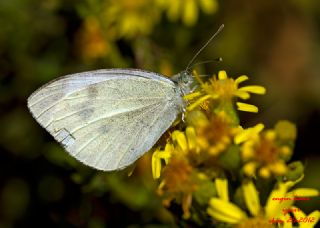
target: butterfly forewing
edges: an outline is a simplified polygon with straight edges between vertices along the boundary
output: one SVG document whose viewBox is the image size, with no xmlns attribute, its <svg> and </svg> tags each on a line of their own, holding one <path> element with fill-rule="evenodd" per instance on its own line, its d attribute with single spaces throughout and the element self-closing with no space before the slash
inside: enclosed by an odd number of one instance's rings
<svg viewBox="0 0 320 228">
<path fill-rule="evenodd" d="M 57 141 L 61 143 L 70 154 L 87 165 L 103 170 L 112 170 L 121 169 L 131 164 L 152 147 L 159 138 L 170 126 L 182 108 L 183 104 L 180 92 L 172 81 L 155 73 L 139 70 L 112 69 L 87 72 L 62 77 L 42 87 L 30 96 L 28 100 L 28 107 L 35 118 Z"/>
</svg>

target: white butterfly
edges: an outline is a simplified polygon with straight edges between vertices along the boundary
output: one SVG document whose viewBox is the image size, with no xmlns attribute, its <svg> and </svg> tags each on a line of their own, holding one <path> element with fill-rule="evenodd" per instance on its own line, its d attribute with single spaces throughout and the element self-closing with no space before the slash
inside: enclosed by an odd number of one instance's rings
<svg viewBox="0 0 320 228">
<path fill-rule="evenodd" d="M 171 125 L 178 115 L 186 107 L 182 97 L 191 91 L 191 85 L 194 81 L 192 76 L 188 71 L 184 71 L 177 75 L 172 80 L 156 73 L 133 69 L 106 69 L 69 75 L 53 80 L 36 91 L 28 98 L 28 106 L 34 118 L 74 157 L 85 164 L 98 169 L 108 171 L 122 169 L 134 162 L 152 147 L 161 136 Z"/>
<path fill-rule="evenodd" d="M 159 74 L 135 69 L 107 69 L 68 75 L 48 83 L 33 93 L 28 99 L 28 106 L 35 119 L 74 157 L 85 164 L 98 169 L 108 171 L 122 169 L 130 165 L 150 149 L 170 126 L 176 118 L 186 107 L 182 97 L 192 91 L 194 80 L 188 69 L 190 65 L 199 54 L 225 26 L 221 25 L 217 31 L 193 57 L 185 70 L 175 76 L 171 80 Z"/>
</svg>

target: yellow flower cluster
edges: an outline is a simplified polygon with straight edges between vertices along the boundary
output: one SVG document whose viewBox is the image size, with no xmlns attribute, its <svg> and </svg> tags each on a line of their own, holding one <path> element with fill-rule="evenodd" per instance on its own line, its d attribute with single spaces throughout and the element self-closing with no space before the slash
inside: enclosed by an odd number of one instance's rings
<svg viewBox="0 0 320 228">
<path fill-rule="evenodd" d="M 156 0 L 157 4 L 165 11 L 168 17 L 168 19 L 172 21 L 176 21 L 180 18 L 181 18 L 184 24 L 188 26 L 191 26 L 195 24 L 198 18 L 198 12 L 200 8 L 203 12 L 207 14 L 211 14 L 217 11 L 218 7 L 217 1 L 215 0 L 177 0 L 173 1 L 167 0 Z"/>
<path fill-rule="evenodd" d="M 107 56 L 110 52 L 110 48 L 116 40 L 123 38 L 130 39 L 150 35 L 156 25 L 160 22 L 163 11 L 170 21 L 177 21 L 181 18 L 183 23 L 187 26 L 193 26 L 197 21 L 200 8 L 206 14 L 212 14 L 216 12 L 218 8 L 217 0 L 177 0 L 173 1 L 165 0 L 106 0 L 98 2 L 93 2 L 88 0 L 78 6 L 81 15 L 84 15 L 84 23 L 78 34 L 77 40 L 78 46 L 81 50 L 81 54 L 86 59 L 92 59 Z"/>
<path fill-rule="evenodd" d="M 245 173 L 249 176 L 254 176 L 257 170 L 259 169 L 259 175 L 266 178 L 269 178 L 271 174 L 278 176 L 286 174 L 288 169 L 286 163 L 287 160 L 291 157 L 292 153 L 292 148 L 291 146 L 295 140 L 296 130 L 294 125 L 287 121 L 279 121 L 276 126 L 274 130 L 268 130 L 261 132 L 263 128 L 263 124 L 259 124 L 252 128 L 243 131 L 235 138 L 235 142 L 241 144 L 241 153 L 243 161 L 246 163 L 243 168 Z M 283 129 L 290 137 L 283 137 L 282 133 Z"/>
<path fill-rule="evenodd" d="M 101 24 L 95 17 L 87 17 L 84 21 L 84 23 L 82 28 L 78 33 L 80 39 L 77 40 L 77 45 L 80 46 L 80 53 L 84 59 L 92 59 L 96 58 L 103 57 L 109 53 L 110 53 L 111 49 L 110 44 L 107 40 L 106 36 L 104 35 L 102 31 Z"/>
<path fill-rule="evenodd" d="M 240 98 L 246 100 L 250 98 L 250 93 L 257 94 L 265 94 L 267 90 L 263 87 L 254 85 L 249 86 L 239 87 L 239 84 L 249 79 L 245 74 L 235 79 L 229 78 L 228 77 L 225 71 L 221 71 L 218 73 L 218 77 L 215 76 L 207 82 L 202 82 L 202 81 L 196 72 L 194 72 L 195 77 L 197 78 L 201 86 L 201 90 L 190 94 L 185 97 L 185 99 L 190 100 L 197 100 L 187 107 L 189 111 L 200 105 L 207 100 L 217 101 L 221 104 L 223 108 L 230 105 L 234 100 L 236 98 Z M 241 111 L 254 112 L 258 112 L 258 108 L 253 105 L 241 102 L 236 102 L 237 108 Z"/>
<path fill-rule="evenodd" d="M 218 80 L 214 77 L 207 83 L 202 82 L 195 72 L 195 75 L 198 79 L 201 85 L 200 89 L 190 94 L 185 96 L 185 99 L 192 102 L 187 108 L 186 118 L 187 126 L 184 132 L 175 130 L 172 134 L 171 141 L 166 145 L 164 150 L 158 149 L 153 155 L 152 164 L 154 177 L 159 179 L 161 168 L 161 159 L 167 164 L 174 151 L 178 154 L 192 155 L 193 158 L 195 153 L 198 157 L 198 163 L 211 161 L 210 157 L 215 157 L 227 150 L 229 145 L 235 140 L 240 144 L 248 131 L 242 131 L 240 126 L 238 126 L 230 115 L 229 109 L 233 107 L 232 105 L 235 98 L 240 97 L 247 100 L 250 96 L 249 92 L 259 94 L 265 94 L 265 89 L 260 86 L 251 86 L 239 87 L 239 83 L 249 78 L 246 76 L 240 76 L 235 80 L 228 78 L 225 71 L 220 71 L 218 75 Z M 247 111 L 256 111 L 256 107 L 248 104 L 244 104 L 250 108 L 244 109 Z M 200 109 L 205 105 L 205 111 Z"/>
<path fill-rule="evenodd" d="M 238 206 L 228 200 L 228 181 L 225 179 L 215 179 L 215 183 L 217 187 L 218 191 L 217 197 L 212 197 L 209 201 L 209 206 L 206 212 L 215 220 L 231 224 L 238 228 L 253 227 L 271 228 L 277 225 L 290 228 L 293 227 L 291 222 L 287 222 L 293 220 L 288 212 L 292 212 L 295 218 L 312 218 L 312 222 L 301 222 L 299 227 L 311 228 L 315 226 L 320 217 L 320 212 L 317 210 L 307 216 L 299 209 L 294 206 L 293 205 L 295 201 L 294 195 L 298 195 L 301 197 L 313 197 L 319 195 L 319 191 L 315 189 L 305 188 L 299 188 L 289 191 L 296 183 L 302 180 L 303 176 L 296 181 L 279 182 L 276 188 L 274 188 L 270 194 L 264 207 L 261 206 L 259 195 L 254 183 L 251 181 L 244 181 L 242 184 L 242 193 L 245 205 L 250 214 L 250 216 Z M 282 203 L 275 199 L 286 199 Z"/>
<path fill-rule="evenodd" d="M 197 188 L 197 176 L 195 171 L 188 158 L 190 151 L 196 152 L 197 150 L 195 141 L 195 135 L 194 128 L 188 127 L 185 133 L 180 131 L 174 131 L 171 136 L 172 140 L 171 142 L 167 143 L 164 150 L 157 149 L 153 154 L 152 159 L 152 168 L 153 176 L 155 179 L 159 178 L 162 170 L 162 159 L 167 164 L 162 173 L 162 181 L 159 188 L 159 192 L 162 196 L 165 192 L 166 198 L 165 196 L 164 204 L 168 206 L 173 199 L 180 201 L 184 212 L 184 217 L 187 218 L 190 216 L 189 207 L 191 206 L 192 194 Z"/>
<path fill-rule="evenodd" d="M 202 112 L 193 111 L 187 118 L 187 122 L 190 122 L 191 116 L 197 115 L 198 125 L 196 126 L 187 126 L 184 131 L 175 130 L 171 135 L 171 136 L 163 151 L 159 148 L 153 153 L 152 160 L 152 165 L 153 177 L 156 179 L 160 177 L 163 160 L 169 167 L 171 164 L 170 160 L 176 157 L 181 157 L 188 160 L 188 163 L 195 167 L 201 165 L 210 167 L 215 161 L 218 155 L 227 149 L 228 145 L 231 143 L 231 139 L 239 130 L 239 128 L 230 126 L 230 122 L 225 113 L 221 112 L 213 117 L 210 121 L 207 118 Z"/>
<path fill-rule="evenodd" d="M 146 0 L 110 0 L 105 2 L 103 15 L 102 16 L 102 20 L 107 30 L 113 31 L 117 37 L 121 37 L 132 38 L 136 36 L 142 35 L 146 35 L 150 34 L 152 30 L 154 25 L 159 21 L 161 15 L 159 10 L 158 10 L 154 1 Z"/>
<path fill-rule="evenodd" d="M 289 191 L 293 185 L 303 178 L 303 170 L 297 168 L 299 164 L 287 164 L 291 157 L 296 136 L 296 127 L 288 121 L 280 121 L 275 125 L 274 129 L 264 130 L 264 125 L 260 123 L 251 128 L 243 129 L 239 124 L 235 106 L 242 111 L 256 112 L 258 108 L 252 105 L 237 102 L 238 98 L 246 100 L 250 97 L 250 93 L 257 94 L 265 94 L 265 88 L 261 86 L 246 86 L 242 87 L 238 85 L 249 78 L 245 76 L 241 76 L 235 79 L 229 78 L 224 70 L 204 83 L 195 72 L 195 76 L 198 80 L 200 85 L 198 89 L 184 97 L 188 103 L 185 122 L 182 122 L 166 138 L 166 143 L 164 147 L 157 147 L 152 156 L 152 169 L 153 177 L 160 180 L 159 193 L 163 199 L 164 205 L 168 206 L 173 200 L 182 206 L 184 218 L 198 217 L 197 213 L 191 210 L 194 201 L 205 209 L 215 222 L 222 222 L 241 227 L 274 227 L 276 221 L 270 219 L 286 220 L 294 218 L 288 214 L 284 215 L 281 211 L 285 208 L 293 209 L 294 200 L 280 204 L 274 198 L 293 198 L 295 194 L 304 197 L 310 197 L 319 195 L 318 190 L 302 188 Z M 263 181 L 267 178 L 276 178 L 278 185 L 270 194 L 266 205 L 262 208 L 258 191 L 255 185 L 255 180 Z M 235 197 L 229 197 L 228 184 L 231 180 L 238 180 L 232 186 L 241 184 L 235 192 Z M 318 210 L 311 214 L 314 220 L 311 224 L 315 225 L 320 215 Z M 242 209 L 245 205 L 248 211 L 249 215 Z M 245 202 L 240 208 L 238 202 Z M 230 202 L 237 198 L 236 202 Z"/>
</svg>

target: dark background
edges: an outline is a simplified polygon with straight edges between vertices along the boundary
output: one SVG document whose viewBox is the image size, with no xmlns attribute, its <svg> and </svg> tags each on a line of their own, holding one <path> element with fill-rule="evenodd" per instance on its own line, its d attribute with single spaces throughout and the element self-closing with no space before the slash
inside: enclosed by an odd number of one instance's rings
<svg viewBox="0 0 320 228">
<path fill-rule="evenodd" d="M 246 73 L 250 78 L 249 84 L 261 84 L 267 88 L 267 95 L 255 97 L 249 101 L 260 108 L 259 114 L 240 114 L 242 125 L 246 127 L 262 122 L 271 128 L 279 119 L 287 119 L 297 124 L 298 136 L 293 160 L 301 159 L 306 167 L 305 178 L 301 185 L 319 189 L 320 115 L 320 1 L 288 0 L 253 1 L 245 0 L 239 1 L 229 0 L 225 1 L 211 0 L 213 8 L 202 7 L 199 0 L 190 0 L 195 4 L 186 9 L 183 1 L 177 0 L 170 1 L 167 7 L 158 6 L 160 1 L 99 0 L 71 1 L 53 0 L 1 0 L 0 5 L 0 142 L 0 227 L 28 227 L 32 226 L 61 227 L 103 227 L 113 224 L 130 227 L 169 227 L 173 220 L 155 195 L 156 182 L 151 179 L 150 154 L 140 159 L 132 177 L 128 178 L 126 171 L 115 173 L 104 173 L 85 167 L 65 153 L 49 134 L 36 123 L 27 109 L 26 100 L 33 91 L 50 80 L 66 74 L 102 68 L 127 67 L 138 68 L 159 72 L 169 76 L 183 70 L 192 57 L 221 24 L 225 24 L 225 29 L 198 57 L 197 61 L 210 60 L 222 57 L 224 61 L 200 65 L 198 71 L 212 74 L 224 69 L 231 76 L 236 77 Z M 306 212 L 317 209 L 318 201 L 311 200 L 300 205 Z M 181 14 L 169 14 L 174 3 L 182 3 Z M 190 16 L 183 20 L 183 13 Z"/>
</svg>

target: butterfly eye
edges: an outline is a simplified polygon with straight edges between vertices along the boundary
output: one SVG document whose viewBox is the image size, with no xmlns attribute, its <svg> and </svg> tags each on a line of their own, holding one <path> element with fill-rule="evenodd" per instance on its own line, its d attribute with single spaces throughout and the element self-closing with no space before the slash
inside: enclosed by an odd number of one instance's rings
<svg viewBox="0 0 320 228">
<path fill-rule="evenodd" d="M 190 78 L 187 72 L 184 72 L 181 78 L 181 79 L 184 84 L 188 84 L 190 82 Z"/>
</svg>

